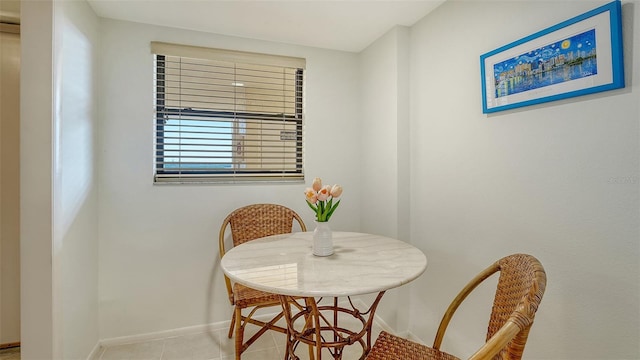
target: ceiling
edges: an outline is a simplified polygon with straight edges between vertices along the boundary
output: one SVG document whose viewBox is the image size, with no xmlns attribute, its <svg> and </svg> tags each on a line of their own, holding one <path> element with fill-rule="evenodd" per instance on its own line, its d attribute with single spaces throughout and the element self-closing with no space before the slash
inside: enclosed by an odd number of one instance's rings
<svg viewBox="0 0 640 360">
<path fill-rule="evenodd" d="M 87 0 L 99 17 L 215 33 L 291 44 L 354 52 L 359 52 L 396 25 L 411 26 L 446 0 L 287 0 L 279 1 L 261 0 L 257 1 L 239 0 Z"/>
</svg>

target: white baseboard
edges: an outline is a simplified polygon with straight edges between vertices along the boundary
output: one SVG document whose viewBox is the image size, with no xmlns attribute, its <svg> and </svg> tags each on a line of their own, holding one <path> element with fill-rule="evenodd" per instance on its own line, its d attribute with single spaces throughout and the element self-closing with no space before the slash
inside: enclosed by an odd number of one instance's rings
<svg viewBox="0 0 640 360">
<path fill-rule="evenodd" d="M 98 341 L 91 352 L 87 358 L 87 360 L 95 360 L 99 359 L 98 355 L 99 356 L 102 350 L 101 342 L 99 341 Z"/>
<path fill-rule="evenodd" d="M 200 333 L 211 331 L 217 331 L 223 329 L 227 331 L 230 325 L 230 320 L 219 322 L 167 330 L 134 335 L 110 338 L 103 339 L 98 342 L 87 360 L 95 359 L 94 356 L 104 347 L 108 347 L 134 343 L 158 340 L 174 337 Z M 379 326 L 382 330 L 400 335 L 381 318 L 375 315 L 375 324 Z M 359 298 L 353 298 L 352 301 L 358 308 L 365 309 L 370 306 Z M 255 315 L 256 318 L 269 321 L 276 314 L 274 313 Z M 348 302 L 341 299 L 339 303 L 345 306 Z"/>
<path fill-rule="evenodd" d="M 410 331 L 406 331 L 406 336 L 403 336 L 409 340 L 422 344 L 426 344 L 425 342 Z"/>
<path fill-rule="evenodd" d="M 228 329 L 230 325 L 230 320 L 226 321 L 180 328 L 148 333 L 119 337 L 103 339 L 99 343 L 104 347 L 156 340 L 199 333 L 224 329 Z"/>
</svg>

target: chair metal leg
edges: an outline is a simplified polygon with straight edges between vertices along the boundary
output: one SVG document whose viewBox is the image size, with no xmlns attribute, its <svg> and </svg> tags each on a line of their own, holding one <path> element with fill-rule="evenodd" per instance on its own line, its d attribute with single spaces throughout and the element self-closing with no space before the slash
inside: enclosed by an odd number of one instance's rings
<svg viewBox="0 0 640 360">
<path fill-rule="evenodd" d="M 304 297 L 304 307 L 294 299 L 285 295 L 280 295 L 280 300 L 283 307 L 283 312 L 287 325 L 287 348 L 285 359 L 290 360 L 299 360 L 295 353 L 298 345 L 308 345 L 309 360 L 322 360 L 322 349 L 327 349 L 329 357 L 334 360 L 342 360 L 345 347 L 357 344 L 363 349 L 359 360 L 364 360 L 371 348 L 371 339 L 372 327 L 375 317 L 376 308 L 385 292 L 381 291 L 369 308 L 363 311 L 355 307 L 350 297 L 347 297 L 350 307 L 340 306 L 336 297 L 333 299 L 333 303 L 329 305 L 320 305 L 318 300 L 312 297 Z M 353 318 L 363 327 L 340 325 L 339 313 Z M 298 313 L 293 315 L 290 308 L 291 304 L 297 305 Z M 297 321 L 299 326 L 295 326 Z"/>
</svg>

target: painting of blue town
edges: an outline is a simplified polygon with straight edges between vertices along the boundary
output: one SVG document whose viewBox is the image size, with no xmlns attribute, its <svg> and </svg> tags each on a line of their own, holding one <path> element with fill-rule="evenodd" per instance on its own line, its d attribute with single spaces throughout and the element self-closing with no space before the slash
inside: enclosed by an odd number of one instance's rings
<svg viewBox="0 0 640 360">
<path fill-rule="evenodd" d="M 494 65 L 495 87 L 495 98 L 503 97 L 560 83 L 597 75 L 595 28 L 553 43 L 501 62 Z"/>
</svg>

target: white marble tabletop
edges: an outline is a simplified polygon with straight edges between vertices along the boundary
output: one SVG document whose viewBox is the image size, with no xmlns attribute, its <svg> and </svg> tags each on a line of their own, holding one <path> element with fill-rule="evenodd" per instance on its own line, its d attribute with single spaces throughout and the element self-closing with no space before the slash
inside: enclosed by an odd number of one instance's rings
<svg viewBox="0 0 640 360">
<path fill-rule="evenodd" d="M 427 259 L 420 250 L 409 244 L 402 241 L 382 236 L 359 233 L 333 231 L 334 254 L 325 258 L 312 255 L 312 232 L 306 232 L 278 235 L 254 240 L 235 247 L 228 251 L 221 260 L 221 266 L 226 275 L 234 281 L 259 290 L 286 295 L 311 297 L 328 296 L 347 296 L 379 292 L 400 286 L 414 280 L 426 270 Z"/>
</svg>

